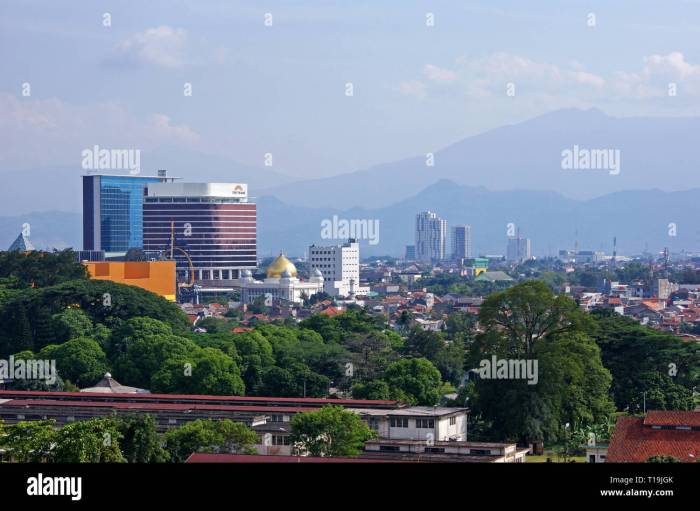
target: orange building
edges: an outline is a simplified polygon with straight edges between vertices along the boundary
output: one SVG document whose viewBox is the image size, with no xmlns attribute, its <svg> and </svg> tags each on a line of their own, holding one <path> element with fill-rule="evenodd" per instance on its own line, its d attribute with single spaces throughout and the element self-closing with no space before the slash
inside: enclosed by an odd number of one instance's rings
<svg viewBox="0 0 700 511">
<path fill-rule="evenodd" d="M 109 280 L 118 283 L 140 287 L 172 301 L 176 301 L 176 292 L 175 261 L 155 261 L 151 262 L 83 262 L 92 279 Z"/>
</svg>

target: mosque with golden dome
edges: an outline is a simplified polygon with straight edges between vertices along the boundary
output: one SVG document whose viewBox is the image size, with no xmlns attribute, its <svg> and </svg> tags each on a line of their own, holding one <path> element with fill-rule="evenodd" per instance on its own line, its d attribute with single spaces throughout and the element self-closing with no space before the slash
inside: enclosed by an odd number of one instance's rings
<svg viewBox="0 0 700 511">
<path fill-rule="evenodd" d="M 270 301 L 269 306 L 276 299 L 286 300 L 290 302 L 299 303 L 315 294 L 324 291 L 324 277 L 318 269 L 313 270 L 311 277 L 308 281 L 303 281 L 298 278 L 297 269 L 293 263 L 281 252 L 266 269 L 266 278 L 261 281 L 254 280 L 250 270 L 242 270 L 239 280 L 241 294 L 241 302 L 247 304 L 253 303 L 260 295 Z"/>
</svg>

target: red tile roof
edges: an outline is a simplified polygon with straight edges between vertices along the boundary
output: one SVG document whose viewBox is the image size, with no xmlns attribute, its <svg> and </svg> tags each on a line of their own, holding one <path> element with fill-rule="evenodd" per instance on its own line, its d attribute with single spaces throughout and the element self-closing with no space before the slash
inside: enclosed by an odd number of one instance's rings
<svg viewBox="0 0 700 511">
<path fill-rule="evenodd" d="M 273 408 L 266 406 L 204 404 L 188 403 L 154 403 L 144 402 L 140 403 L 128 402 L 84 401 L 42 400 L 28 400 L 12 399 L 0 403 L 0 407 L 52 407 L 65 408 L 70 407 L 93 408 L 103 408 L 129 410 L 177 411 L 198 410 L 239 412 L 251 412 L 298 413 L 316 410 L 318 408 L 306 407 L 284 407 L 278 406 Z"/>
<path fill-rule="evenodd" d="M 343 314 L 345 311 L 341 309 L 334 307 L 327 307 L 327 308 L 323 310 L 318 314 L 329 316 L 334 316 Z"/>
<path fill-rule="evenodd" d="M 193 453 L 186 461 L 186 463 L 395 463 L 398 461 L 392 460 L 387 460 L 360 458 L 338 457 L 319 457 L 297 456 L 259 455 L 219 454 L 199 453 Z"/>
<path fill-rule="evenodd" d="M 644 426 L 644 419 L 640 417 L 630 417 L 626 416 L 618 418 L 608 449 L 607 462 L 646 462 L 650 457 L 659 455 L 672 456 L 683 462 L 696 462 L 700 457 L 700 431 L 669 429 L 654 429 L 650 426 Z M 654 414 L 654 420 L 661 420 L 660 414 L 667 414 L 671 415 L 677 412 L 650 412 L 650 415 Z M 700 414 L 700 412 L 687 412 Z"/>
<path fill-rule="evenodd" d="M 657 425 L 662 426 L 681 426 L 700 427 L 700 412 L 692 411 L 658 411 L 654 410 L 648 412 L 644 420 L 644 425 L 647 426 Z"/>
<path fill-rule="evenodd" d="M 184 394 L 158 394 L 154 393 L 132 394 L 104 393 L 89 393 L 89 399 L 105 397 L 112 401 L 124 400 L 150 402 L 158 400 L 163 402 L 185 400 L 189 402 L 204 401 L 210 401 L 240 403 L 252 402 L 273 404 L 290 403 L 317 404 L 321 406 L 328 404 L 359 407 L 376 405 L 393 407 L 398 406 L 399 402 L 394 400 L 371 400 L 349 399 L 319 398 L 273 397 L 238 396 Z M 88 397 L 88 393 L 78 392 L 21 391 L 0 390 L 0 399 L 16 399 L 20 396 L 25 399 L 46 399 L 55 400 L 68 397 L 73 397 L 84 400 Z"/>
</svg>

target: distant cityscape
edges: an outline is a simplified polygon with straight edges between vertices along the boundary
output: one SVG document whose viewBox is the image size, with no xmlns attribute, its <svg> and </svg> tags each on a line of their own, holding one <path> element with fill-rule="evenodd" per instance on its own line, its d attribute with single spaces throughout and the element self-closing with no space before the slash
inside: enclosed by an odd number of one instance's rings
<svg viewBox="0 0 700 511">
<path fill-rule="evenodd" d="M 674 496 L 696 501 L 700 446 L 700 177 L 697 171 L 700 122 L 700 55 L 697 50 L 700 1 L 612 2 L 256 2 L 174 0 L 88 3 L 33 0 L 2 4 L 0 103 L 0 493 L 8 502 L 45 497 L 48 504 L 83 501 L 91 507 L 204 504 L 214 496 L 260 505 L 312 495 L 327 502 L 373 493 L 394 507 L 429 491 L 433 506 L 468 505 L 490 499 L 501 506 L 595 500 L 668 505 Z"/>
</svg>

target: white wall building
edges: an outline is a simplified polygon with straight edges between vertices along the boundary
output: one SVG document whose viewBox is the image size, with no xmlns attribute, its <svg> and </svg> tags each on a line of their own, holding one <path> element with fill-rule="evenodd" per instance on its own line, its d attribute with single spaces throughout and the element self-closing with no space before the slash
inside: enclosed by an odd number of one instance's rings
<svg viewBox="0 0 700 511">
<path fill-rule="evenodd" d="M 531 244 L 531 240 L 527 238 L 523 238 L 519 236 L 513 236 L 508 238 L 506 259 L 510 262 L 521 262 L 529 260 L 532 258 Z"/>
<path fill-rule="evenodd" d="M 418 213 L 416 217 L 415 242 L 415 256 L 417 261 L 428 262 L 434 262 L 444 260 L 446 251 L 447 221 L 441 218 L 435 213 L 430 211 Z"/>
<path fill-rule="evenodd" d="M 414 406 L 392 410 L 370 409 L 351 409 L 367 422 L 369 427 L 375 430 L 379 438 L 415 440 L 425 439 L 435 441 L 465 441 L 467 437 L 467 410 L 463 408 L 453 408 L 422 406 Z"/>
<path fill-rule="evenodd" d="M 296 303 L 301 303 L 306 298 L 323 291 L 324 285 L 323 275 L 319 272 L 313 272 L 309 281 L 301 281 L 297 276 L 297 270 L 293 263 L 287 259 L 284 255 L 280 254 L 267 268 L 266 277 L 263 281 L 255 281 L 250 270 L 243 270 L 238 281 L 241 293 L 241 302 L 245 304 L 253 303 L 257 297 L 262 296 L 269 300 L 281 299 Z"/>
<path fill-rule="evenodd" d="M 369 287 L 360 287 L 360 265 L 359 244 L 355 239 L 351 239 L 343 245 L 322 246 L 310 245 L 309 250 L 309 263 L 311 271 L 317 270 L 323 275 L 325 292 L 332 296 L 347 296 L 351 294 L 359 295 L 369 293 Z"/>
</svg>

